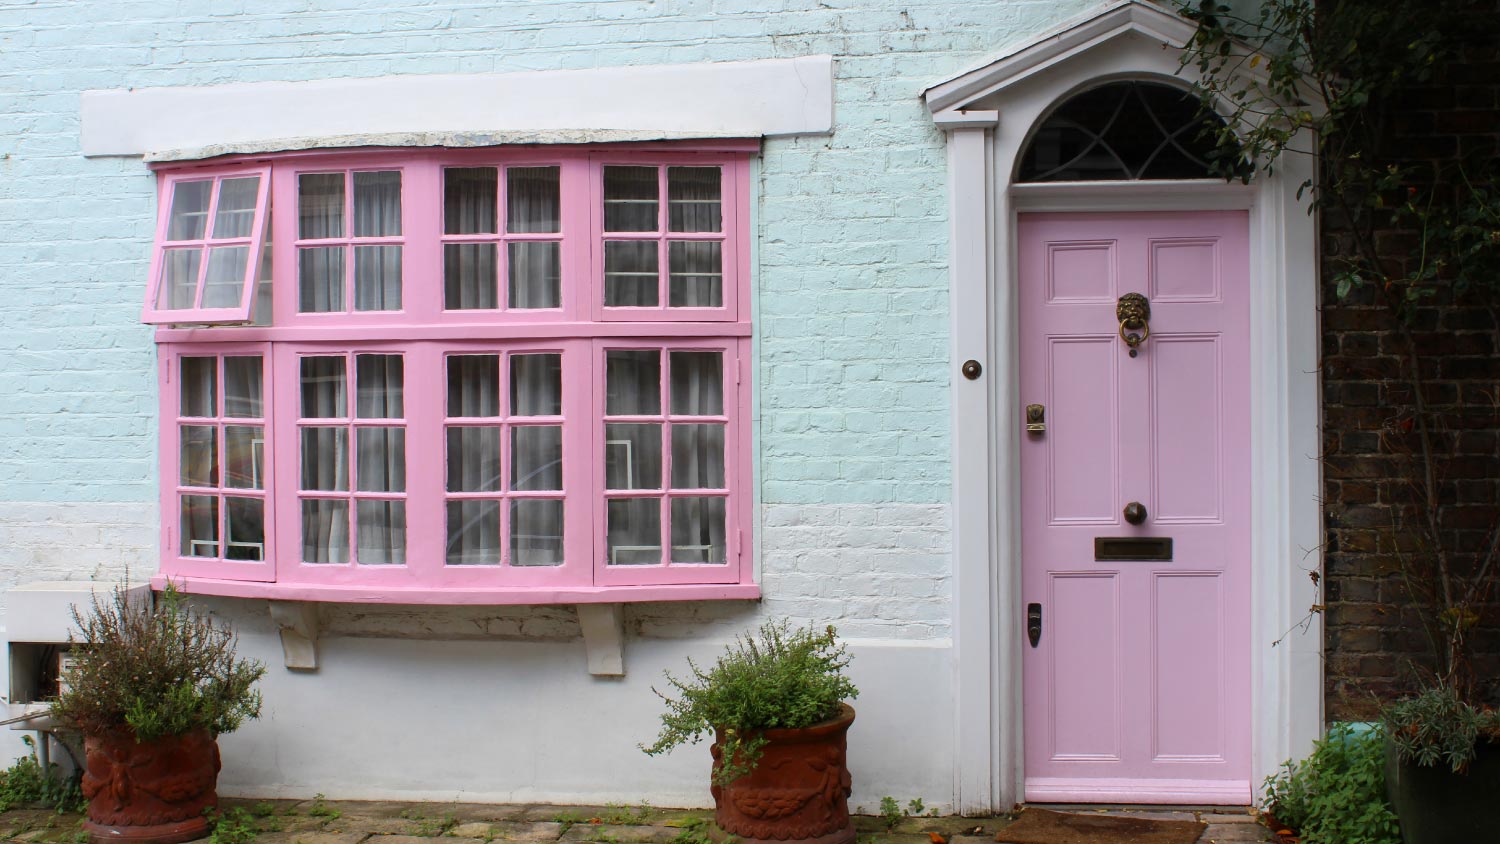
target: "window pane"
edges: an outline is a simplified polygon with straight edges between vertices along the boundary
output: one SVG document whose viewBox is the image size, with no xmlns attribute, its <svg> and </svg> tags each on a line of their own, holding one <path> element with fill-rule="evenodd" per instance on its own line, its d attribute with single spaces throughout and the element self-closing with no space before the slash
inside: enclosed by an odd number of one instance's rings
<svg viewBox="0 0 1500 844">
<path fill-rule="evenodd" d="M 347 429 L 340 427 L 308 427 L 301 429 L 301 489 L 312 491 L 348 491 Z"/>
<path fill-rule="evenodd" d="M 604 231 L 628 232 L 657 231 L 659 195 L 658 168 L 649 166 L 606 166 L 603 173 L 604 191 Z"/>
<path fill-rule="evenodd" d="M 225 486 L 232 488 L 264 489 L 264 429 L 259 426 L 225 426 Z"/>
<path fill-rule="evenodd" d="M 301 359 L 301 417 L 306 418 L 342 418 L 346 416 L 346 391 L 345 358 L 341 356 L 306 356 Z"/>
<path fill-rule="evenodd" d="M 721 174 L 718 167 L 668 167 L 669 230 L 675 232 L 717 232 L 722 230 Z"/>
<path fill-rule="evenodd" d="M 445 244 L 444 249 L 444 294 L 445 308 L 451 310 L 474 309 L 493 309 L 498 307 L 496 266 L 497 246 L 492 243 L 475 244 Z"/>
<path fill-rule="evenodd" d="M 560 500 L 526 499 L 513 501 L 511 511 L 511 564 L 517 566 L 554 566 L 563 563 L 563 529 L 564 503 Z"/>
<path fill-rule="evenodd" d="M 674 241 L 669 243 L 669 307 L 722 307 L 721 243 L 717 241 Z"/>
<path fill-rule="evenodd" d="M 604 248 L 605 286 L 604 305 L 611 307 L 656 307 L 659 302 L 659 267 L 658 244 L 654 241 L 605 241 Z"/>
<path fill-rule="evenodd" d="M 540 354 L 517 354 L 511 356 L 511 416 L 561 416 L 561 355 L 553 353 Z"/>
<path fill-rule="evenodd" d="M 493 233 L 497 232 L 495 216 L 498 200 L 497 188 L 498 180 L 497 169 L 492 167 L 474 168 L 445 168 L 444 173 L 444 233 L 449 234 L 468 234 Z"/>
<path fill-rule="evenodd" d="M 263 377 L 262 358 L 258 356 L 236 356 L 224 358 L 225 388 L 225 416 L 240 418 L 263 418 Z"/>
<path fill-rule="evenodd" d="M 354 246 L 355 272 L 355 311 L 394 311 L 402 309 L 402 247 L 398 245 Z"/>
<path fill-rule="evenodd" d="M 675 351 L 670 353 L 671 393 L 671 413 L 675 415 L 723 415 L 723 357 L 721 352 L 699 352 Z"/>
<path fill-rule="evenodd" d="M 188 557 L 218 557 L 218 496 L 185 495 L 181 499 L 181 555 Z"/>
<path fill-rule="evenodd" d="M 179 182 L 174 185 L 172 193 L 172 202 L 166 237 L 166 241 L 200 240 L 204 237 L 212 180 Z"/>
<path fill-rule="evenodd" d="M 401 173 L 397 171 L 380 171 L 376 172 L 357 172 L 353 174 L 353 192 L 354 237 L 375 237 L 398 236 L 402 233 L 401 200 Z"/>
<path fill-rule="evenodd" d="M 500 502 L 489 500 L 474 501 L 449 501 L 447 507 L 447 541 L 446 562 L 451 565 L 498 564 L 501 560 L 500 525 Z"/>
<path fill-rule="evenodd" d="M 343 236 L 343 226 L 345 178 L 343 173 L 303 174 L 299 176 L 299 239 L 337 238 Z"/>
<path fill-rule="evenodd" d="M 228 539 L 225 558 L 232 560 L 245 560 L 260 561 L 265 559 L 264 518 L 264 503 L 261 499 L 228 497 L 225 501 Z"/>
<path fill-rule="evenodd" d="M 561 308 L 560 244 L 555 242 L 511 242 L 508 248 L 508 297 L 509 307 L 517 309 Z"/>
<path fill-rule="evenodd" d="M 518 426 L 512 428 L 512 489 L 519 491 L 561 490 L 563 486 L 562 473 L 562 430 L 560 426 Z"/>
<path fill-rule="evenodd" d="M 495 427 L 454 426 L 447 429 L 447 491 L 452 492 L 484 492 L 499 491 L 501 487 L 501 428 Z"/>
<path fill-rule="evenodd" d="M 402 355 L 388 355 L 367 354 L 356 356 L 357 414 L 358 418 L 402 418 L 404 414 L 404 364 Z"/>
<path fill-rule="evenodd" d="M 726 559 L 725 520 L 725 499 L 721 497 L 687 497 L 671 499 L 671 524 L 672 550 L 671 558 L 672 562 L 705 563 L 724 563 Z"/>
<path fill-rule="evenodd" d="M 660 353 L 655 350 L 619 350 L 606 352 L 606 415 L 661 415 L 660 389 Z"/>
<path fill-rule="evenodd" d="M 360 564 L 404 564 L 406 560 L 406 509 L 404 501 L 358 500 L 356 508 L 357 537 L 358 541 L 357 558 Z"/>
<path fill-rule="evenodd" d="M 560 169 L 554 166 L 507 168 L 507 231 L 514 233 L 548 233 L 560 231 Z"/>
<path fill-rule="evenodd" d="M 213 357 L 182 357 L 180 361 L 180 415 L 186 417 L 213 417 L 217 415 L 217 359 Z"/>
<path fill-rule="evenodd" d="M 263 244 L 254 291 L 251 312 L 251 324 L 258 326 L 270 326 L 273 318 L 272 306 L 273 296 L 272 273 L 272 243 L 269 238 Z M 266 226 L 269 232 L 271 224 L 269 211 Z"/>
<path fill-rule="evenodd" d="M 219 485 L 218 476 L 217 428 L 212 426 L 182 426 L 180 430 L 180 482 L 182 486 L 215 487 Z"/>
<path fill-rule="evenodd" d="M 303 248 L 298 250 L 299 264 L 299 313 L 337 312 L 345 310 L 344 298 L 345 290 L 345 247 L 331 247 Z"/>
<path fill-rule="evenodd" d="M 252 233 L 260 181 L 259 176 L 224 179 L 220 184 L 212 236 L 217 239 L 236 238 L 249 238 Z"/>
<path fill-rule="evenodd" d="M 202 250 L 196 247 L 188 249 L 168 249 L 163 252 L 162 271 L 157 307 L 163 310 L 193 308 L 196 302 L 197 286 Z"/>
<path fill-rule="evenodd" d="M 310 563 L 347 563 L 349 559 L 348 524 L 348 502 L 344 500 L 303 499 L 302 504 L 302 515 L 303 561 Z"/>
<path fill-rule="evenodd" d="M 210 248 L 201 307 L 207 308 L 239 307 L 245 291 L 250 247 L 244 246 Z"/>
<path fill-rule="evenodd" d="M 494 417 L 500 415 L 499 396 L 499 355 L 454 355 L 447 358 L 448 382 L 447 416 L 452 418 L 467 417 Z"/>
<path fill-rule="evenodd" d="M 661 489 L 662 459 L 661 427 L 659 423 L 645 424 L 610 424 L 605 426 L 605 465 L 606 489 Z"/>
<path fill-rule="evenodd" d="M 612 565 L 659 565 L 662 560 L 661 547 L 660 500 L 655 498 L 610 499 L 607 503 L 607 529 L 608 563 Z"/>
<path fill-rule="evenodd" d="M 364 492 L 405 492 L 405 429 L 396 427 L 361 427 L 356 429 L 357 471 L 357 490 Z"/>
<path fill-rule="evenodd" d="M 725 439 L 725 426 L 713 424 L 673 424 L 671 432 L 672 445 L 671 486 L 678 489 L 721 489 L 725 487 L 724 461 Z"/>
</svg>

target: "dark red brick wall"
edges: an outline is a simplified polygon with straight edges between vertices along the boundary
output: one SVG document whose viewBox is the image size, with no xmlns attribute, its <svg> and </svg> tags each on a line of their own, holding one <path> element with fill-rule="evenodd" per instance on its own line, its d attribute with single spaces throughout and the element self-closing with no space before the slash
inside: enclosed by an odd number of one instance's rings
<svg viewBox="0 0 1500 844">
<path fill-rule="evenodd" d="M 1410 686 L 1414 666 L 1430 665 L 1430 648 L 1395 572 L 1396 552 L 1421 553 L 1399 528 L 1413 498 L 1409 449 L 1415 440 L 1404 427 L 1412 406 L 1403 339 L 1389 311 L 1369 288 L 1339 302 L 1330 282 L 1334 257 L 1351 251 L 1351 236 L 1335 213 L 1323 215 L 1325 265 L 1322 316 L 1325 483 L 1326 692 L 1331 720 L 1370 718 L 1377 698 Z M 1456 301 L 1444 290 L 1410 321 L 1427 402 L 1441 429 L 1436 436 L 1444 538 L 1458 551 L 1458 565 L 1470 564 L 1500 512 L 1500 321 L 1490 301 Z M 1388 125 L 1389 154 L 1408 163 L 1446 163 L 1492 159 L 1500 149 L 1500 4 L 1487 4 L 1461 28 L 1455 61 L 1445 63 L 1431 83 L 1411 87 L 1397 100 Z M 1489 698 L 1500 701 L 1500 613 L 1492 609 L 1476 637 L 1474 668 Z M 1379 249 L 1393 262 L 1404 263 L 1416 239 L 1413 233 L 1391 228 L 1378 234 Z"/>
</svg>

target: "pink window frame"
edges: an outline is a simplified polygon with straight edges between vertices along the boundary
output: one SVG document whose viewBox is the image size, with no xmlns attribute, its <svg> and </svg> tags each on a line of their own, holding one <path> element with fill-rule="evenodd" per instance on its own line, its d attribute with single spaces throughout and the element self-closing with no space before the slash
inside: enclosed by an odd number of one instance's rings
<svg viewBox="0 0 1500 844">
<path fill-rule="evenodd" d="M 271 166 L 238 164 L 230 166 L 194 169 L 160 174 L 158 181 L 158 216 L 142 321 L 151 324 L 181 324 L 242 323 L 248 321 L 255 303 L 255 288 L 267 232 L 271 178 Z M 232 308 L 205 308 L 196 304 L 191 308 L 172 309 L 158 307 L 165 266 L 165 256 L 168 251 L 198 249 L 201 253 L 194 303 L 201 302 L 204 293 L 211 249 L 234 246 L 247 246 L 248 252 L 239 305 Z M 251 235 L 244 238 L 213 238 L 214 227 L 223 180 L 250 176 L 259 177 Z M 179 184 L 198 181 L 212 181 L 210 200 L 206 213 L 203 238 L 183 241 L 167 241 L 174 192 Z"/>
</svg>

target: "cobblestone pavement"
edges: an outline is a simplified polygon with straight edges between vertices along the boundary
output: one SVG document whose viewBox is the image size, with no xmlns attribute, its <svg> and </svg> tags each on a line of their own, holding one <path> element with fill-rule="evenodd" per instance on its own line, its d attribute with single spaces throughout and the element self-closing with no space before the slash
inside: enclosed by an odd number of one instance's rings
<svg viewBox="0 0 1500 844">
<path fill-rule="evenodd" d="M 225 799 L 222 808 L 228 820 L 217 844 L 487 844 L 511 842 L 522 844 L 708 844 L 715 838 L 711 811 L 667 809 L 649 806 L 603 806 L 507 805 L 305 800 L 250 801 Z M 933 832 L 950 844 L 992 844 L 996 833 L 1011 822 L 1011 817 L 910 817 L 888 828 L 883 818 L 864 815 L 855 818 L 859 844 L 937 844 Z M 1198 819 L 1210 825 L 1198 844 L 1238 844 L 1271 841 L 1270 835 L 1248 812 L 1220 808 L 1047 806 L 1054 810 L 1187 820 Z M 38 844 L 82 844 L 81 816 L 40 810 L 16 810 L 0 814 L 0 840 Z"/>
</svg>

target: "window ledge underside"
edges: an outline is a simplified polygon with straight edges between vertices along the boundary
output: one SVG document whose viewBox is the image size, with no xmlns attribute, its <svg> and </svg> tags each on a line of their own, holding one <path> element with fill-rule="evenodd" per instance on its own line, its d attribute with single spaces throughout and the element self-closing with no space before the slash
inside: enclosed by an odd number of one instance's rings
<svg viewBox="0 0 1500 844">
<path fill-rule="evenodd" d="M 294 601 L 367 604 L 476 606 L 623 603 L 700 600 L 760 600 L 761 592 L 758 584 L 683 584 L 632 586 L 514 587 L 411 587 L 303 584 L 232 580 L 157 574 L 151 581 L 152 588 L 159 591 L 166 588 L 169 581 L 180 592 L 197 595 Z"/>
</svg>

